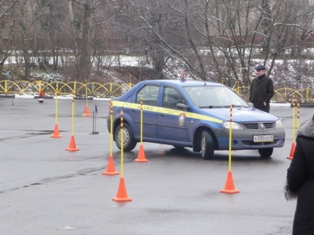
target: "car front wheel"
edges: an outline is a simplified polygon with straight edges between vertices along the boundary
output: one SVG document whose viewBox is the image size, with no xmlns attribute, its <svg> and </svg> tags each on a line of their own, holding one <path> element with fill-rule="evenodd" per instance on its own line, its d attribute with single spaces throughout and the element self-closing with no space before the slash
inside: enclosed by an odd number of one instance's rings
<svg viewBox="0 0 314 235">
<path fill-rule="evenodd" d="M 137 143 L 133 136 L 133 133 L 130 127 L 127 123 L 124 124 L 123 133 L 123 147 L 124 151 L 130 151 L 134 149 Z M 120 125 L 118 125 L 115 130 L 115 141 L 118 148 L 121 149 L 121 130 Z"/>
<path fill-rule="evenodd" d="M 207 159 L 212 159 L 214 156 L 214 145 L 212 137 L 208 131 L 202 131 L 201 136 L 201 154 L 202 158 Z"/>
<path fill-rule="evenodd" d="M 258 151 L 261 157 L 268 158 L 272 155 L 273 151 L 273 148 L 266 148 L 262 149 L 258 149 Z"/>
</svg>

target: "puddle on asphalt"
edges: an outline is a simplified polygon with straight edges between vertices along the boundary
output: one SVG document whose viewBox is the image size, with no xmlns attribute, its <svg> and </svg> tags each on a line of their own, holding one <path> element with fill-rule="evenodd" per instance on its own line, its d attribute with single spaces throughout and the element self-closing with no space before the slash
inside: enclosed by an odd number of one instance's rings
<svg viewBox="0 0 314 235">
<path fill-rule="evenodd" d="M 12 136 L 1 138 L 0 137 L 0 141 L 13 140 L 27 138 L 35 136 L 48 135 L 49 135 L 53 134 L 53 130 L 22 130 L 28 133 L 22 134 L 24 135 Z M 65 132 L 63 131 L 58 131 L 61 132 Z"/>
</svg>

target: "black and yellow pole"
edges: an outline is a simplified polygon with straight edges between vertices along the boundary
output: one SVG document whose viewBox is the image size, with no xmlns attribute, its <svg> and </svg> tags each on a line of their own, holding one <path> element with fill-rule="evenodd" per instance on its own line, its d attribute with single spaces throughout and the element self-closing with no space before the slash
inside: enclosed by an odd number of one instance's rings
<svg viewBox="0 0 314 235">
<path fill-rule="evenodd" d="M 295 137 L 295 112 L 296 102 L 295 95 L 293 95 L 292 102 L 292 106 L 291 104 L 292 108 L 292 142 L 289 157 L 288 155 L 287 159 L 291 160 L 293 159 L 296 146 Z"/>
<path fill-rule="evenodd" d="M 56 103 L 55 108 L 55 125 L 53 135 L 52 133 L 51 138 L 58 138 L 62 137 L 59 132 L 58 123 L 58 81 L 56 85 L 55 98 L 55 105 Z"/>
<path fill-rule="evenodd" d="M 88 102 L 88 90 L 87 92 L 88 86 L 88 82 L 85 78 L 85 95 L 86 103 L 84 112 L 83 116 L 87 116 L 87 117 L 91 116 L 90 111 L 89 113 Z"/>
<path fill-rule="evenodd" d="M 228 170 L 227 179 L 225 184 L 225 188 L 220 190 L 221 193 L 225 193 L 230 194 L 239 193 L 239 190 L 235 189 L 232 173 L 231 164 L 231 159 L 232 153 L 231 155 L 232 149 L 232 105 L 230 105 L 230 112 L 229 129 L 229 153 Z"/>
<path fill-rule="evenodd" d="M 123 121 L 124 123 L 123 116 L 123 112 L 121 109 L 120 114 L 120 132 L 121 150 L 121 160 L 120 167 L 120 180 L 118 190 L 116 197 L 112 198 L 113 201 L 120 202 L 131 202 L 132 200 L 133 199 L 129 198 L 127 192 L 125 184 L 124 175 L 124 126 Z"/>
<path fill-rule="evenodd" d="M 79 151 L 79 150 L 76 146 L 76 144 L 74 134 L 74 118 L 75 114 L 74 109 L 75 105 L 74 104 L 74 94 L 72 94 L 72 119 L 70 120 L 72 120 L 71 124 L 72 122 L 71 129 L 71 134 L 70 143 L 68 148 L 65 149 L 68 151 Z"/>
<path fill-rule="evenodd" d="M 147 161 L 143 145 L 143 99 L 141 96 L 140 107 L 140 150 L 139 150 L 137 159 L 134 160 L 137 162 L 148 162 L 148 159 Z"/>
</svg>

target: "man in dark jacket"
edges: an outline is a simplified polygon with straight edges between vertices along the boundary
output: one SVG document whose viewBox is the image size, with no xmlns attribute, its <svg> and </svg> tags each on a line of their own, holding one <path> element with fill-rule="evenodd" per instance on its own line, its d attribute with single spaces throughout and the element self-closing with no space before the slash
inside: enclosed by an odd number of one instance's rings
<svg viewBox="0 0 314 235">
<path fill-rule="evenodd" d="M 310 235 L 314 234 L 314 154 L 313 156 L 314 148 L 314 115 L 311 120 L 305 123 L 301 128 L 297 135 L 296 142 L 296 147 L 294 155 L 289 167 L 287 171 L 287 184 L 285 188 L 286 191 L 285 194 L 287 200 L 292 199 L 297 197 L 297 204 L 295 213 L 294 218 L 292 235 Z"/>
<path fill-rule="evenodd" d="M 266 76 L 265 71 L 266 73 L 266 69 L 264 65 L 259 65 L 255 68 L 257 77 L 252 81 L 250 88 L 250 94 L 249 101 L 253 103 L 254 107 L 263 111 L 268 112 L 269 112 L 270 108 L 270 104 L 269 106 L 270 100 L 274 94 L 274 89 L 272 80 Z"/>
</svg>

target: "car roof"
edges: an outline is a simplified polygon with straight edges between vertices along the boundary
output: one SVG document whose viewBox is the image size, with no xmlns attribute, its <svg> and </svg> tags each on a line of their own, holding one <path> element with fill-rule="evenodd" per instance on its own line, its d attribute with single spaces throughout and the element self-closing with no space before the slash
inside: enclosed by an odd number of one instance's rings
<svg viewBox="0 0 314 235">
<path fill-rule="evenodd" d="M 147 83 L 148 82 L 151 84 L 158 84 L 171 85 L 175 85 L 183 87 L 196 86 L 224 86 L 224 85 L 219 83 L 213 82 L 202 81 L 190 80 L 177 80 L 166 79 L 162 80 L 149 80 L 143 81 Z"/>
</svg>

